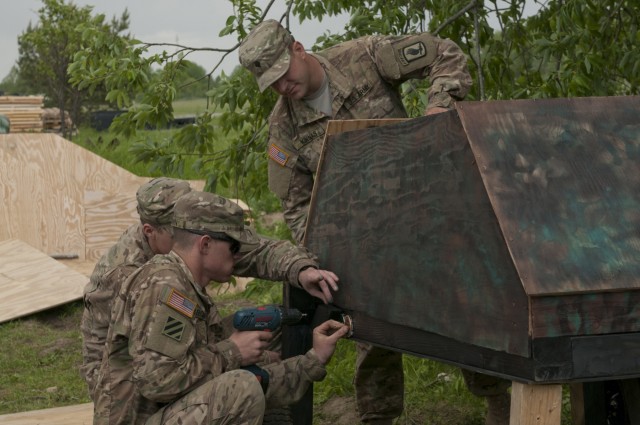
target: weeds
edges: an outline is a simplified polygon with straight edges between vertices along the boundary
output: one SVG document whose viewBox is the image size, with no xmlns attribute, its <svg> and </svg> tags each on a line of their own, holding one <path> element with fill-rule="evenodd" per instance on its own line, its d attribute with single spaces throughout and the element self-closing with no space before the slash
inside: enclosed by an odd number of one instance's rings
<svg viewBox="0 0 640 425">
<path fill-rule="evenodd" d="M 0 374 L 0 413 L 8 413 L 82 403 L 89 401 L 84 382 L 80 378 L 78 370 L 81 363 L 81 348 L 82 342 L 79 330 L 80 319 L 82 312 L 82 302 L 76 302 L 65 306 L 0 325 L 0 341 L 0 367 L 5 373 Z"/>
</svg>

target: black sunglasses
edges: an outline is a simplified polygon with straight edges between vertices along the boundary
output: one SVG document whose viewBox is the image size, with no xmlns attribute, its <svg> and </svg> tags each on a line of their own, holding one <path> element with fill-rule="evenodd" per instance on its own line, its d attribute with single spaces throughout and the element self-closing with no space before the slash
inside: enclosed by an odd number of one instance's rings
<svg viewBox="0 0 640 425">
<path fill-rule="evenodd" d="M 241 244 L 240 242 L 234 239 L 223 233 L 217 233 L 202 231 L 198 230 L 186 229 L 188 232 L 199 235 L 204 235 L 208 236 L 212 239 L 230 243 L 230 248 L 229 246 L 230 251 L 233 255 L 237 254 L 240 250 Z"/>
</svg>

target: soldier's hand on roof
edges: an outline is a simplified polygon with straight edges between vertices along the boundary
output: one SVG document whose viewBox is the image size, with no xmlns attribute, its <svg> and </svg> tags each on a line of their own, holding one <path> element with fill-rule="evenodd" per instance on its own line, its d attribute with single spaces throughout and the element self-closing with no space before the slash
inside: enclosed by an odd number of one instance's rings
<svg viewBox="0 0 640 425">
<path fill-rule="evenodd" d="M 338 277 L 333 272 L 325 270 L 317 269 L 310 267 L 300 272 L 298 279 L 303 289 L 305 289 L 309 294 L 322 300 L 326 304 L 333 301 L 331 291 L 338 291 Z"/>
<path fill-rule="evenodd" d="M 427 108 L 425 111 L 425 115 L 432 115 L 440 113 L 449 111 L 449 109 L 442 107 L 433 107 L 431 108 Z"/>
</svg>

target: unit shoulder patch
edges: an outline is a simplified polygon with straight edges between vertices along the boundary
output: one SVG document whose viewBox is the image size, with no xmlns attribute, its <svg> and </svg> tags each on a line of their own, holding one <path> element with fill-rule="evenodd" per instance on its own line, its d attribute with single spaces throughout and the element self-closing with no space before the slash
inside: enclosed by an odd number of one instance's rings
<svg viewBox="0 0 640 425">
<path fill-rule="evenodd" d="M 181 341 L 185 328 L 185 323 L 179 319 L 171 316 L 168 316 L 162 331 L 162 334 L 171 338 L 177 341 Z"/>
<path fill-rule="evenodd" d="M 400 55 L 399 54 L 400 58 L 404 65 L 407 65 L 412 62 L 419 59 L 426 57 L 427 53 L 427 49 L 425 45 L 422 41 L 418 41 L 410 45 L 402 47 L 399 51 Z"/>
</svg>

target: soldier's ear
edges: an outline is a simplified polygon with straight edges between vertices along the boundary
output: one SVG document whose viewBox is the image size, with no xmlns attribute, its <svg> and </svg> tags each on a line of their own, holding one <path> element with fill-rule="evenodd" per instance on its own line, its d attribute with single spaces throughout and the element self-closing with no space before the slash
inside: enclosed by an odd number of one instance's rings
<svg viewBox="0 0 640 425">
<path fill-rule="evenodd" d="M 142 227 L 143 234 L 147 237 L 147 238 L 151 236 L 155 229 L 153 226 L 147 223 L 144 223 Z"/>
<path fill-rule="evenodd" d="M 197 241 L 199 252 L 202 254 L 207 254 L 211 244 L 211 238 L 207 235 L 203 235 L 198 237 Z"/>
<path fill-rule="evenodd" d="M 297 53 L 306 53 L 303 44 L 298 41 L 294 41 L 291 46 L 291 48 L 292 52 Z"/>
</svg>

